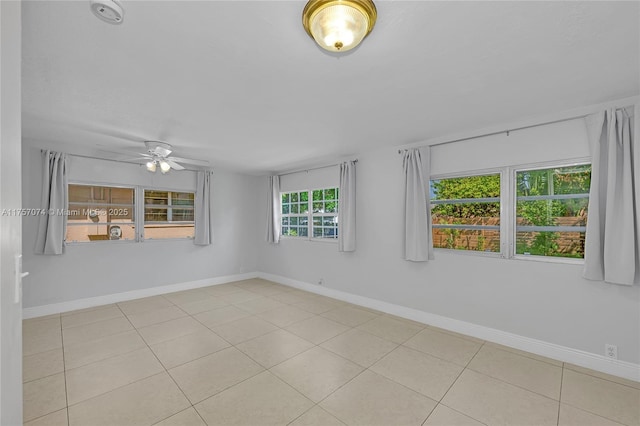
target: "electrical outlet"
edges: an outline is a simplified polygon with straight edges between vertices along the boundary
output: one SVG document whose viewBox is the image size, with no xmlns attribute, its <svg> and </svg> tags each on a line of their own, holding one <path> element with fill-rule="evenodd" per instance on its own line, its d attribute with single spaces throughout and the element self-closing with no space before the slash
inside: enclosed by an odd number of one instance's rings
<svg viewBox="0 0 640 426">
<path fill-rule="evenodd" d="M 605 344 L 605 356 L 609 358 L 616 359 L 618 358 L 617 353 L 617 346 L 615 345 L 609 344 Z"/>
<path fill-rule="evenodd" d="M 324 280 L 325 279 L 321 278 L 319 279 L 317 284 L 319 285 L 323 285 L 324 284 Z"/>
</svg>

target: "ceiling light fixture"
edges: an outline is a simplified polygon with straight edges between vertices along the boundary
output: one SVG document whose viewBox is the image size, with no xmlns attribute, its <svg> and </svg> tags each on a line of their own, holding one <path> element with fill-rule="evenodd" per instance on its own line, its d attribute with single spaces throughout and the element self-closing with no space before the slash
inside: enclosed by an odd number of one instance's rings
<svg viewBox="0 0 640 426">
<path fill-rule="evenodd" d="M 372 0 L 309 0 L 303 11 L 303 25 L 308 34 L 313 38 L 320 47 L 331 52 L 344 52 L 355 48 L 370 33 L 374 26 L 377 18 L 377 10 Z"/>
<path fill-rule="evenodd" d="M 120 24 L 123 22 L 124 10 L 118 0 L 91 0 L 90 5 L 91 11 L 100 19 L 105 22 L 112 24 Z"/>
<path fill-rule="evenodd" d="M 157 171 L 156 170 L 156 161 L 154 160 L 155 161 L 150 161 L 146 163 L 146 167 L 148 171 L 153 172 Z"/>
<path fill-rule="evenodd" d="M 171 170 L 171 167 L 168 162 L 164 161 L 165 160 L 160 160 L 159 163 L 162 174 L 164 174 Z"/>
</svg>

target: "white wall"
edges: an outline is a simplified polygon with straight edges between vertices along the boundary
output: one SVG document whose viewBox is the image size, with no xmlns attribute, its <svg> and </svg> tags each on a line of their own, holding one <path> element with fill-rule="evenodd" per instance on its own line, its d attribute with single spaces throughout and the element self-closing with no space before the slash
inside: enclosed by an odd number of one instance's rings
<svg viewBox="0 0 640 426">
<path fill-rule="evenodd" d="M 402 260 L 402 160 L 396 149 L 387 148 L 360 154 L 357 169 L 357 252 L 340 254 L 335 243 L 285 239 L 277 246 L 261 243 L 258 255 L 260 271 L 314 284 L 322 278 L 326 287 L 504 331 L 603 356 L 605 343 L 617 344 L 619 360 L 640 364 L 640 286 L 626 287 L 581 279 L 582 266 L 577 265 L 481 257 L 465 254 L 436 251 L 436 259 L 428 263 L 413 263 Z M 476 140 L 434 147 L 432 151 L 432 174 L 440 174 L 589 156 L 583 120 L 575 120 Z M 265 211 L 267 180 L 263 180 L 260 211 Z M 312 171 L 304 175 L 304 185 L 315 186 Z M 287 188 L 295 187 L 291 175 L 286 177 Z M 319 174 L 318 180 L 326 180 L 326 176 Z"/>
<path fill-rule="evenodd" d="M 68 245 L 65 254 L 58 256 L 33 255 L 37 226 L 37 217 L 26 217 L 23 222 L 24 269 L 31 272 L 24 285 L 24 307 L 33 307 L 86 298 L 255 271 L 256 267 L 255 241 L 258 230 L 254 212 L 258 178 L 234 173 L 215 170 L 213 183 L 214 201 L 214 243 L 209 246 L 195 246 L 191 240 L 132 242 L 102 242 Z M 71 156 L 69 168 L 69 181 L 135 185 L 180 190 L 195 190 L 196 181 L 194 171 L 173 171 L 166 175 L 149 173 L 145 168 L 137 165 L 75 157 Z M 41 163 L 40 148 L 47 145 L 27 141 L 23 147 L 23 203 L 26 208 L 38 208 L 40 204 L 41 184 Z"/>
</svg>

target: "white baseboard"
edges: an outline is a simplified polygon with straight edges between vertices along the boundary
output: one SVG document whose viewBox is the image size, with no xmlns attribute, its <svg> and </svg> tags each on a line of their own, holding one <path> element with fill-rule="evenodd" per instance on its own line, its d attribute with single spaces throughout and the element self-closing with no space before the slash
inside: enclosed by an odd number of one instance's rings
<svg viewBox="0 0 640 426">
<path fill-rule="evenodd" d="M 163 294 L 221 284 L 249 279 L 258 277 L 256 272 L 223 276 L 199 280 L 137 290 L 113 294 L 80 299 L 71 301 L 26 308 L 23 309 L 23 319 L 27 319 L 92 307 Z"/>
<path fill-rule="evenodd" d="M 521 350 L 620 377 L 640 382 L 640 365 L 619 360 L 615 360 L 599 355 L 551 343 L 534 339 L 503 331 L 422 311 L 382 301 L 292 279 L 277 275 L 259 272 L 258 277 L 292 287 L 333 298 L 380 311 L 415 321 Z"/>
</svg>

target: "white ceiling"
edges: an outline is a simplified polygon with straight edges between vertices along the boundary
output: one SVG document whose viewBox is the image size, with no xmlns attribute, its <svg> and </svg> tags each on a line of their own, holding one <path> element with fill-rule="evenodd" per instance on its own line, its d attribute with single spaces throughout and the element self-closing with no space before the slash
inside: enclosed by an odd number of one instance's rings
<svg viewBox="0 0 640 426">
<path fill-rule="evenodd" d="M 164 140 L 174 145 L 177 156 L 207 159 L 215 166 L 256 174 L 318 164 L 384 146 L 396 146 L 639 94 L 640 2 L 491 2 L 377 1 L 378 19 L 375 29 L 360 47 L 338 58 L 319 50 L 300 25 L 304 1 L 123 1 L 125 17 L 123 25 L 108 25 L 92 15 L 87 1 L 23 1 L 23 137 L 43 144 L 67 144 L 69 152 L 94 153 L 97 144 L 123 148 L 142 148 L 144 139 Z"/>
</svg>

